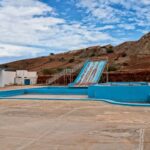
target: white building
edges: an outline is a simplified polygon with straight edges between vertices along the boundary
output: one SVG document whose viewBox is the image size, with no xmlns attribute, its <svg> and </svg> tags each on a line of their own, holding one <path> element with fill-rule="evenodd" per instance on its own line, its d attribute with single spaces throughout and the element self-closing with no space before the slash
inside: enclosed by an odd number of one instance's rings
<svg viewBox="0 0 150 150">
<path fill-rule="evenodd" d="M 0 87 L 4 87 L 5 86 L 4 81 L 3 77 L 4 79 L 4 70 L 0 68 Z"/>
<path fill-rule="evenodd" d="M 15 85 L 13 84 L 18 85 L 32 85 L 37 83 L 37 72 L 29 72 L 26 70 L 25 70 L 9 71 L 4 69 L 0 69 L 0 87 L 4 87 L 6 85 Z"/>
</svg>

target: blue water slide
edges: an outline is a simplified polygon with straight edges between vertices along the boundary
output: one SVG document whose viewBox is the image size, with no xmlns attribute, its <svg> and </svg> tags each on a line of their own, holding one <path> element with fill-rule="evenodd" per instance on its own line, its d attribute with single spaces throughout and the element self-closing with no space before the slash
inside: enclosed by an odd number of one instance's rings
<svg viewBox="0 0 150 150">
<path fill-rule="evenodd" d="M 107 62 L 105 61 L 86 61 L 84 65 L 79 74 L 73 83 L 69 84 L 69 87 L 76 87 L 80 86 L 78 87 L 87 86 L 93 84 L 95 84 L 99 82 L 100 78 L 102 75 L 104 69 Z"/>
<path fill-rule="evenodd" d="M 98 64 L 97 73 L 94 79 L 94 82 L 98 82 L 99 81 L 101 77 L 107 62 L 105 61 L 102 61 L 98 62 Z"/>
</svg>

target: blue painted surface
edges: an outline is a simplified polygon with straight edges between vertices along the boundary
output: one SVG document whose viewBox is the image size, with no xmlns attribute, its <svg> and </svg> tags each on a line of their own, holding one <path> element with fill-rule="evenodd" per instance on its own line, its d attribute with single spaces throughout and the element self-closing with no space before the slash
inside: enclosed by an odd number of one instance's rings
<svg viewBox="0 0 150 150">
<path fill-rule="evenodd" d="M 87 95 L 88 93 L 88 88 L 77 88 L 61 87 L 43 87 L 45 88 L 41 87 L 43 88 L 38 88 L 24 89 L 16 90 L 4 91 L 0 91 L 0 97 L 7 97 L 19 95 L 28 94 L 49 94 L 64 95 L 62 94 L 67 95 Z"/>
<path fill-rule="evenodd" d="M 118 85 L 116 86 L 121 85 L 127 86 L 140 85 L 148 85 L 148 82 L 109 82 L 105 83 L 101 83 L 100 85 Z"/>
<path fill-rule="evenodd" d="M 89 66 L 89 61 L 86 61 L 84 65 L 76 79 L 75 78 L 74 84 L 79 82 L 80 81 L 82 76 L 83 76 L 85 69 L 87 69 L 88 64 Z"/>
<path fill-rule="evenodd" d="M 78 84 L 85 84 L 85 85 L 89 83 L 92 84 L 98 83 L 98 81 L 99 81 L 104 69 L 107 62 L 105 61 L 86 61 L 86 62 L 81 70 L 79 74 L 73 83 L 69 84 L 69 87 L 77 85 L 78 87 Z"/>
<path fill-rule="evenodd" d="M 107 84 L 97 85 L 90 86 L 88 89 L 88 95 L 90 98 L 103 99 L 114 100 L 112 101 L 121 102 L 140 103 L 146 103 L 150 101 L 149 97 L 150 91 L 150 86 L 146 85 L 135 84 L 134 86 L 131 86 L 126 83 L 127 84 L 122 85 L 118 84 L 114 85 L 113 84 L 111 85 Z"/>
<path fill-rule="evenodd" d="M 86 67 L 87 67 L 89 63 L 88 59 L 84 64 L 79 74 L 73 83 L 71 83 L 67 86 L 72 87 L 81 80 L 81 78 L 84 72 Z"/>
<path fill-rule="evenodd" d="M 9 97 L 13 96 L 22 95 L 27 93 L 25 89 L 22 89 L 18 90 L 14 90 L 4 91 L 0 91 L 0 97 Z"/>
<path fill-rule="evenodd" d="M 25 91 L 29 94 L 35 94 L 33 93 L 37 94 L 35 93 L 42 94 L 49 94 L 64 95 L 62 94 L 67 95 L 87 95 L 88 93 L 88 88 L 76 88 L 62 87 L 48 87 L 44 88 L 39 88 L 29 89 Z"/>
<path fill-rule="evenodd" d="M 79 88 L 59 87 L 45 87 L 39 88 L 25 89 L 6 91 L 0 91 L 0 99 L 15 99 L 17 100 L 17 98 L 13 98 L 12 96 L 27 94 L 53 94 L 60 95 L 58 94 L 71 95 L 87 95 L 90 97 L 88 98 L 82 99 L 74 98 L 70 99 L 56 98 L 52 98 L 45 99 L 43 95 L 43 98 L 18 98 L 18 99 L 25 100 L 73 100 L 92 101 L 102 101 L 114 104 L 126 106 L 150 106 L 150 86 L 145 82 L 143 82 L 133 83 L 131 87 L 131 82 L 130 84 L 126 82 L 123 83 L 119 82 L 121 83 L 110 84 L 110 83 L 98 85 L 94 85 L 90 86 L 87 88 Z"/>
<path fill-rule="evenodd" d="M 30 79 L 25 79 L 24 82 L 25 85 L 30 85 Z"/>
<path fill-rule="evenodd" d="M 102 74 L 107 62 L 105 61 L 101 61 L 98 66 L 98 70 L 97 71 L 98 73 L 95 77 L 94 82 L 97 83 L 100 79 L 102 75 Z"/>
</svg>

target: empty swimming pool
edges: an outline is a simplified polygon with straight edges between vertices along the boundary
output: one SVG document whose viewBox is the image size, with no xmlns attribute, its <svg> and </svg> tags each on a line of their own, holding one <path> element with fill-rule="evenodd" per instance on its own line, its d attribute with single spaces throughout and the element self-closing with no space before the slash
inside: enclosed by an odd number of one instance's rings
<svg viewBox="0 0 150 150">
<path fill-rule="evenodd" d="M 25 89 L 14 90 L 4 91 L 0 91 L 0 99 L 18 99 L 47 100 L 85 100 L 94 101 L 92 100 L 100 101 L 104 101 L 115 104 L 131 106 L 150 106 L 150 87 L 148 83 L 144 82 L 112 82 L 114 83 L 109 83 L 92 85 L 88 87 L 77 87 L 79 88 L 71 87 L 56 87 L 52 86 L 39 88 Z"/>
</svg>

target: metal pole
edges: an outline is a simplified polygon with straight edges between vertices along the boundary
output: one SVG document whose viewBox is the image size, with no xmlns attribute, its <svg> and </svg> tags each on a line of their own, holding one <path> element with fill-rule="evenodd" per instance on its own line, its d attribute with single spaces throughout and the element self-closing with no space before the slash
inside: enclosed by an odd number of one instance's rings
<svg viewBox="0 0 150 150">
<path fill-rule="evenodd" d="M 70 70 L 70 84 L 71 82 L 71 68 Z"/>
<path fill-rule="evenodd" d="M 65 76 L 63 74 L 64 86 L 65 84 Z"/>
<path fill-rule="evenodd" d="M 107 74 L 106 72 L 107 77 L 107 81 L 105 82 L 109 82 L 109 73 L 108 68 L 109 68 L 107 64 Z"/>
<path fill-rule="evenodd" d="M 67 68 L 65 71 L 65 86 L 66 84 L 66 76 Z"/>
<path fill-rule="evenodd" d="M 107 58 L 107 69 L 106 78 L 106 82 L 109 82 L 109 63 L 108 65 L 109 61 L 108 56 Z"/>
</svg>

